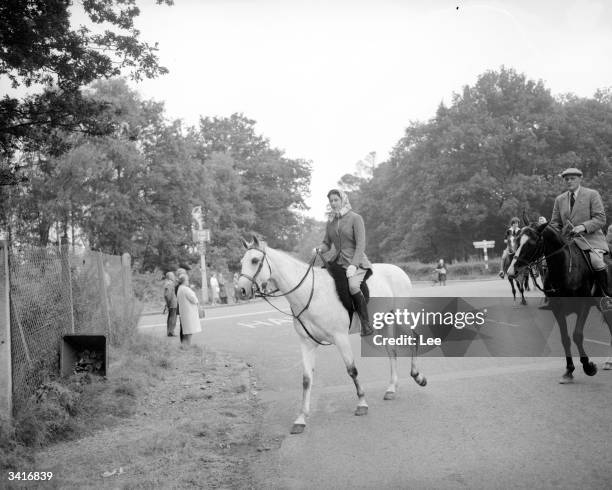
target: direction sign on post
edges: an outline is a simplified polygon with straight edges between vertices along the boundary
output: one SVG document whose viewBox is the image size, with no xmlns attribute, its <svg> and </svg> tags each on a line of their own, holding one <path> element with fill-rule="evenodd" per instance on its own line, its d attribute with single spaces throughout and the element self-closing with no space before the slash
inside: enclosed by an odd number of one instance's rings
<svg viewBox="0 0 612 490">
<path fill-rule="evenodd" d="M 197 243 L 204 242 L 210 242 L 210 229 L 196 230 L 198 229 L 192 229 L 192 240 Z"/>
<path fill-rule="evenodd" d="M 478 249 L 482 249 L 484 253 L 485 267 L 486 270 L 488 270 L 488 260 L 487 249 L 492 248 L 494 248 L 495 244 L 495 241 L 491 241 L 483 240 L 481 241 L 477 241 L 473 242 L 474 247 Z"/>
<path fill-rule="evenodd" d="M 485 240 L 481 241 L 477 241 L 473 242 L 473 246 L 476 248 L 480 248 L 485 250 L 489 248 L 494 248 L 495 244 L 495 241 L 490 241 Z"/>
</svg>

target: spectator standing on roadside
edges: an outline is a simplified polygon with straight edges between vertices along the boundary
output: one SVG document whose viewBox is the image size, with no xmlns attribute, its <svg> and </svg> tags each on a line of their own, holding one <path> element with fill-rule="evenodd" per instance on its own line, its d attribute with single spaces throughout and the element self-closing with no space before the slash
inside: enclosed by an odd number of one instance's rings
<svg viewBox="0 0 612 490">
<path fill-rule="evenodd" d="M 180 341 L 183 342 L 183 333 L 182 322 L 180 314 L 180 306 L 177 302 L 177 313 L 179 321 L 179 333 Z M 186 269 L 182 268 L 178 268 L 176 272 L 176 277 L 179 277 L 184 274 L 186 275 L 187 274 Z M 175 287 L 175 294 L 178 295 L 178 293 L 179 283 L 177 279 Z"/>
<path fill-rule="evenodd" d="M 176 294 L 177 283 L 176 278 L 173 272 L 167 272 L 165 277 L 166 277 L 164 284 L 164 297 L 166 305 L 167 315 L 167 336 L 170 337 L 175 336 L 174 330 L 175 330 L 177 318 L 177 306 L 178 306 Z"/>
<path fill-rule="evenodd" d="M 216 272 L 213 272 L 213 273 L 210 279 L 212 305 L 217 304 L 220 302 L 219 295 L 219 283 L 216 276 Z"/>
<path fill-rule="evenodd" d="M 234 299 L 234 303 L 238 303 L 239 301 L 239 296 L 240 298 L 238 286 L 239 275 L 236 271 L 233 276 Z"/>
<path fill-rule="evenodd" d="M 180 275 L 178 281 L 179 285 L 177 295 L 177 299 L 181 314 L 182 339 L 182 343 L 189 345 L 191 341 L 192 334 L 202 332 L 199 315 L 199 301 L 195 292 L 189 286 L 189 279 L 186 273 Z"/>
<path fill-rule="evenodd" d="M 218 279 L 219 285 L 219 293 L 220 301 L 223 305 L 228 303 L 228 297 L 223 273 L 219 273 Z"/>
</svg>

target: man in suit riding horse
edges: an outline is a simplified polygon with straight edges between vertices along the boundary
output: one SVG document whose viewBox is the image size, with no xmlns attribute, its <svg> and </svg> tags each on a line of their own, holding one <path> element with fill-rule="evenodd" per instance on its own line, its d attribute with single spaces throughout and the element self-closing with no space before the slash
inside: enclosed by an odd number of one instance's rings
<svg viewBox="0 0 612 490">
<path fill-rule="evenodd" d="M 574 237 L 576 245 L 582 250 L 588 253 L 594 274 L 595 281 L 605 296 L 609 295 L 606 264 L 603 256 L 609 252 L 608 244 L 602 230 L 606 223 L 606 217 L 602 200 L 600 194 L 595 190 L 581 186 L 583 173 L 578 168 L 567 168 L 561 175 L 565 180 L 567 191 L 559 195 L 555 200 L 550 224 L 560 230 L 569 230 Z"/>
</svg>

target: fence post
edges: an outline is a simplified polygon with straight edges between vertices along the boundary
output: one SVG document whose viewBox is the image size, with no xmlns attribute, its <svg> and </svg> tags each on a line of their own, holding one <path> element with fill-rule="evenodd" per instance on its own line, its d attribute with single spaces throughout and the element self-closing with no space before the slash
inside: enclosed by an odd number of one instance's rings
<svg viewBox="0 0 612 490">
<path fill-rule="evenodd" d="M 111 335 L 111 328 L 110 309 L 108 299 L 107 290 L 108 284 L 106 283 L 111 280 L 104 269 L 102 253 L 98 251 L 97 256 L 97 264 L 99 280 L 100 299 L 101 299 L 105 313 L 106 318 L 107 326 L 106 332 L 109 339 Z"/>
<path fill-rule="evenodd" d="M 63 243 L 60 237 L 60 244 L 59 248 L 62 273 L 62 288 L 67 286 L 69 295 L 71 328 L 71 333 L 75 334 L 74 304 L 73 298 L 72 283 L 70 259 L 69 243 Z"/>
<path fill-rule="evenodd" d="M 10 306 L 10 290 L 9 275 L 8 252 L 8 241 L 0 239 L 0 348 L 0 414 L 5 414 L 10 418 L 12 415 L 12 372 L 11 349 Z"/>
<path fill-rule="evenodd" d="M 133 299 L 131 292 L 131 283 L 130 279 L 131 275 L 131 257 L 129 253 L 124 253 L 121 257 L 121 271 L 122 287 L 124 311 L 123 322 L 127 321 L 130 317 L 132 308 L 131 308 Z"/>
</svg>

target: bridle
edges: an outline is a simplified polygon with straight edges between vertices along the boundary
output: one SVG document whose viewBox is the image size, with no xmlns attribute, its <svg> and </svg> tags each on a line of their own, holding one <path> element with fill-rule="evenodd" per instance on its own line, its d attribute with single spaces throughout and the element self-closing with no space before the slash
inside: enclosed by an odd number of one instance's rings
<svg viewBox="0 0 612 490">
<path fill-rule="evenodd" d="M 262 255 L 259 265 L 255 273 L 251 276 L 247 274 L 241 273 L 239 277 L 244 277 L 250 281 L 256 297 L 261 297 L 271 306 L 279 312 L 292 317 L 299 322 L 303 329 L 312 340 L 321 345 L 330 345 L 332 344 L 322 342 L 316 339 L 308 330 L 300 317 L 310 306 L 314 293 L 314 285 L 315 281 L 314 266 L 317 257 L 320 255 L 318 251 L 313 257 L 304 275 L 296 285 L 285 293 L 275 294 L 279 292 L 278 288 L 273 291 L 269 292 L 262 290 L 256 280 L 263 267 L 265 260 L 271 277 L 272 273 L 272 269 L 268 259 L 265 246 L 262 249 L 255 246 L 250 246 L 246 250 L 255 250 L 261 253 Z M 296 316 L 291 308 L 291 313 L 287 313 L 281 310 L 271 303 L 268 298 L 276 298 L 286 296 L 294 292 L 303 284 L 310 273 L 312 273 L 312 282 L 308 300 L 306 304 Z"/>
<path fill-rule="evenodd" d="M 551 257 L 563 251 L 566 247 L 569 248 L 570 242 L 566 242 L 558 249 L 548 255 L 544 255 L 544 248 L 543 229 L 542 232 L 536 232 L 537 236 L 535 247 L 529 257 L 530 258 L 520 258 L 521 263 L 525 263 L 526 264 L 516 268 L 518 273 L 527 268 L 535 286 L 545 294 L 548 293 L 553 293 L 559 291 L 556 288 L 544 289 L 538 285 L 533 270 L 534 266 L 540 266 L 545 261 Z M 571 248 L 570 251 L 570 260 L 569 269 L 571 272 L 572 266 L 572 259 Z M 515 259 L 518 265 L 519 256 L 515 254 Z"/>
</svg>

